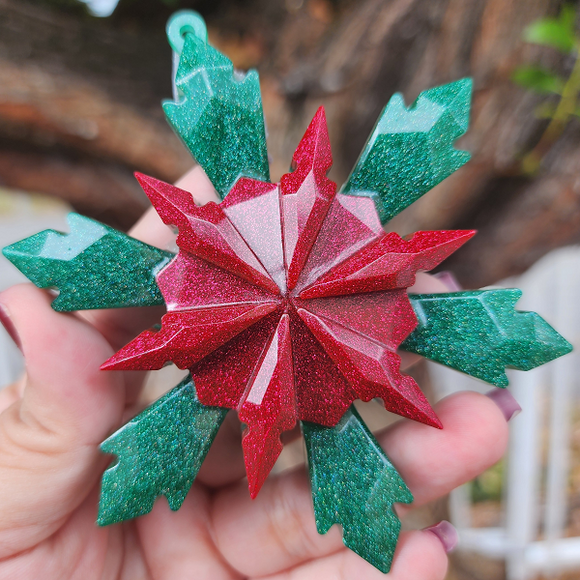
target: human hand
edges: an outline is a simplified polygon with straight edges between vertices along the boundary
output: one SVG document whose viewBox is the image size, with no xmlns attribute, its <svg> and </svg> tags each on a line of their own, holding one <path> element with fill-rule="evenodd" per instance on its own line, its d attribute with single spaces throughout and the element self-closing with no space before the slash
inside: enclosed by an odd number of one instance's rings
<svg viewBox="0 0 580 580">
<path fill-rule="evenodd" d="M 402 532 L 390 575 L 385 576 L 344 546 L 336 526 L 324 537 L 317 534 L 312 511 L 310 488 L 304 469 L 270 477 L 256 500 L 250 500 L 244 477 L 239 424 L 230 412 L 181 510 L 171 513 L 165 500 L 160 499 L 150 514 L 122 524 L 99 528 L 96 523 L 100 475 L 111 459 L 100 452 L 97 446 L 134 413 L 143 373 L 101 372 L 98 367 L 139 331 L 159 318 L 158 309 L 146 309 L 68 314 L 53 312 L 48 294 L 29 284 L 9 289 L 0 295 L 4 324 L 11 329 L 27 360 L 27 378 L 0 393 L 0 578 L 45 579 L 170 579 L 189 578 L 216 580 L 246 578 L 295 579 L 350 577 L 432 580 L 444 579 L 447 563 L 444 543 L 431 531 Z M 502 456 L 507 442 L 507 422 L 513 400 L 507 391 L 498 391 L 503 396 L 492 399 L 473 393 L 459 393 L 440 402 L 435 409 L 445 428 L 441 431 L 412 421 L 400 421 L 377 437 L 413 493 L 415 504 L 398 508 L 399 513 L 436 499 L 485 470 Z M 163 247 L 171 240 L 171 233 L 151 211 L 134 230 L 133 236 Z M 198 169 L 179 185 L 196 193 L 197 200 L 208 200 L 212 192 Z M 419 291 L 436 291 L 438 282 L 421 277 Z"/>
</svg>

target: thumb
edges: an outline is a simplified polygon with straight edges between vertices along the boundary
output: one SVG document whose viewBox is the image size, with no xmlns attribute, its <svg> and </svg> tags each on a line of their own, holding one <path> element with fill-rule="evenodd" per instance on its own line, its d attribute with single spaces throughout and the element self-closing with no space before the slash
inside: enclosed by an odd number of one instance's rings
<svg viewBox="0 0 580 580">
<path fill-rule="evenodd" d="M 121 373 L 104 373 L 99 370 L 100 364 L 113 354 L 110 345 L 94 328 L 73 315 L 53 312 L 48 294 L 30 285 L 19 285 L 0 294 L 0 307 L 6 326 L 11 326 L 25 357 L 27 365 L 27 376 L 22 396 L 0 413 L 0 559 L 31 547 L 51 535 L 83 500 L 95 485 L 103 468 L 105 460 L 97 446 L 120 424 L 125 402 L 125 390 Z"/>
</svg>

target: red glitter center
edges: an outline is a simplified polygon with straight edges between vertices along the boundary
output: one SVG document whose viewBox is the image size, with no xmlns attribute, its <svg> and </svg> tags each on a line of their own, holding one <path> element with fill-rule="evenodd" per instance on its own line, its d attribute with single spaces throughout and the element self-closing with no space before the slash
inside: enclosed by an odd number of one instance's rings
<svg viewBox="0 0 580 580">
<path fill-rule="evenodd" d="M 384 232 L 371 198 L 336 194 L 336 185 L 326 177 L 332 161 L 324 110 L 319 109 L 293 156 L 293 170 L 275 184 L 240 177 L 223 202 L 197 207 L 189 193 L 144 175 L 137 176 L 163 221 L 178 226 L 179 255 L 158 274 L 157 281 L 168 307 L 160 330 L 144 332 L 105 363 L 104 369 L 158 369 L 170 360 L 180 367 L 190 369 L 202 404 L 236 409 L 247 428 L 242 441 L 251 493 L 255 497 L 281 451 L 280 434 L 294 427 L 298 419 L 333 427 L 356 399 L 381 398 L 388 411 L 435 426 L 441 424 L 413 378 L 400 373 L 397 348 L 418 323 L 405 289 L 414 283 L 416 271 L 432 269 L 471 237 L 474 232 L 418 232 L 409 239 Z"/>
</svg>

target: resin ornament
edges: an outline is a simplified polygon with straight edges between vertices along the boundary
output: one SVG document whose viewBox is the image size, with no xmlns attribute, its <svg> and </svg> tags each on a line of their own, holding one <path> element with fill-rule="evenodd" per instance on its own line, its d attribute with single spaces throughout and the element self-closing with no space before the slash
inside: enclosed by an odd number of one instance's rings
<svg viewBox="0 0 580 580">
<path fill-rule="evenodd" d="M 70 235 L 47 231 L 7 247 L 3 253 L 37 285 L 60 290 L 52 306 L 58 310 L 138 306 L 165 303 L 167 311 L 156 327 L 142 333 L 102 365 L 103 370 L 154 370 L 171 362 L 191 373 L 188 378 L 105 441 L 100 448 L 118 457 L 103 475 L 98 521 L 103 526 L 149 513 L 157 496 L 165 495 L 172 510 L 179 509 L 229 408 L 236 411 L 244 427 L 242 442 L 250 494 L 256 497 L 282 450 L 281 434 L 301 422 L 307 449 L 316 523 L 320 534 L 340 523 L 346 545 L 381 571 L 389 572 L 401 527 L 392 504 L 413 502 L 411 493 L 352 405 L 355 400 L 381 399 L 387 411 L 440 429 L 442 425 L 414 379 L 400 371 L 399 349 L 411 351 L 501 387 L 508 385 L 504 368 L 530 369 L 571 351 L 570 345 L 536 314 L 515 311 L 518 290 L 491 290 L 415 296 L 408 294 L 418 272 L 431 270 L 475 235 L 473 231 L 418 232 L 403 238 L 382 228 L 387 221 L 466 162 L 469 154 L 453 149 L 453 142 L 467 130 L 471 89 L 468 78 L 424 92 L 407 109 L 400 95 L 394 95 L 380 118 L 353 171 L 340 192 L 327 176 L 333 160 L 323 108 L 318 110 L 294 153 L 290 172 L 277 183 L 270 183 L 263 117 L 257 72 L 240 75 L 226 57 L 208 45 L 204 22 L 196 13 L 180 12 L 168 22 L 168 38 L 180 62 L 175 75 L 176 100 L 163 105 L 169 121 L 208 176 L 223 201 L 198 207 L 189 192 L 140 173 L 136 177 L 165 224 L 178 227 L 177 256 L 154 248 L 86 218 L 70 214 Z"/>
</svg>

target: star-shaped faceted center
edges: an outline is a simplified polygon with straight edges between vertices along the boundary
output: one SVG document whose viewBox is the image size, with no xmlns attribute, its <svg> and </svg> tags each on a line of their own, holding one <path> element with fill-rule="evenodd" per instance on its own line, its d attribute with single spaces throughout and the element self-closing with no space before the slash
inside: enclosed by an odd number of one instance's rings
<svg viewBox="0 0 580 580">
<path fill-rule="evenodd" d="M 441 424 L 414 379 L 401 373 L 397 348 L 418 323 L 405 289 L 415 282 L 416 271 L 432 269 L 473 235 L 471 231 L 417 232 L 409 240 L 383 230 L 371 197 L 336 194 L 336 185 L 325 176 L 333 164 L 324 112 L 320 107 L 293 156 L 293 171 L 283 176 L 278 185 L 241 177 L 222 203 L 196 207 L 190 193 L 141 174 L 137 177 L 164 222 L 178 227 L 179 255 L 156 276 L 167 306 L 160 330 L 146 330 L 102 366 L 107 369 L 159 369 L 169 361 L 191 372 L 202 404 L 236 409 L 247 428 L 242 439 L 251 495 L 256 495 L 282 449 L 280 435 L 301 420 L 333 427 L 355 399 L 381 398 L 387 410 L 440 428 Z"/>
</svg>

